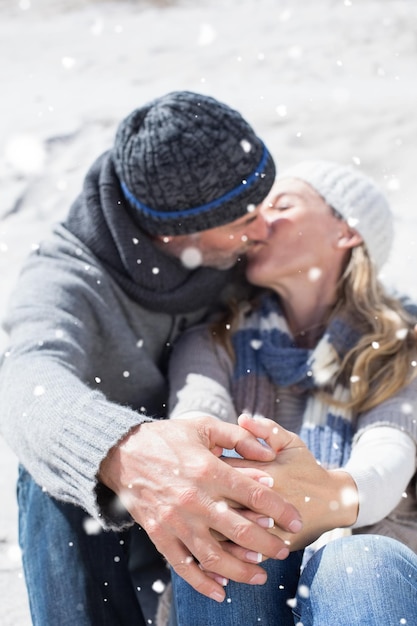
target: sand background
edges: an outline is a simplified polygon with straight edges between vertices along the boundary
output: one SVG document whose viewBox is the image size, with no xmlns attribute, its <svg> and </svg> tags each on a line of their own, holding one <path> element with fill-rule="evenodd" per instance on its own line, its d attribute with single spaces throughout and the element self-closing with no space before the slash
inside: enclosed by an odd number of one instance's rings
<svg viewBox="0 0 417 626">
<path fill-rule="evenodd" d="M 240 110 L 270 147 L 280 169 L 305 158 L 328 158 L 357 165 L 373 176 L 386 191 L 395 211 L 396 243 L 383 280 L 417 297 L 414 277 L 417 257 L 417 172 L 417 2 L 378 0 L 230 0 L 161 2 L 141 1 L 0 0 L 0 76 L 1 84 L 0 153 L 0 317 L 4 310 L 22 260 L 53 223 L 65 215 L 92 160 L 111 145 L 118 121 L 136 107 L 170 90 L 187 89 L 212 95 Z M 17 515 L 15 499 L 16 458 L 0 437 L 0 625 L 27 626 L 30 622 L 17 541 Z M 0 350 L 6 345 L 6 337 L 0 333 Z"/>
</svg>

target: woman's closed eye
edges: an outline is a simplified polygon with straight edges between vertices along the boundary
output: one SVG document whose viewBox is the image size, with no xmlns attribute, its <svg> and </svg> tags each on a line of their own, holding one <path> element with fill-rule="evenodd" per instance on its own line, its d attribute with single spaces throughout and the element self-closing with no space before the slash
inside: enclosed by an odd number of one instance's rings
<svg viewBox="0 0 417 626">
<path fill-rule="evenodd" d="M 285 211 L 293 207 L 294 206 L 292 202 L 288 199 L 284 198 L 280 198 L 282 199 L 277 200 L 269 205 L 270 210 L 281 211 Z"/>
</svg>

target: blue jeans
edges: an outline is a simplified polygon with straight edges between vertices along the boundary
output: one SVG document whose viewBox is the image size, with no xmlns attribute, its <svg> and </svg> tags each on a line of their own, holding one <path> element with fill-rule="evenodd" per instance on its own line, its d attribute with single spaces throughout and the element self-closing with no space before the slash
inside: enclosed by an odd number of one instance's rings
<svg viewBox="0 0 417 626">
<path fill-rule="evenodd" d="M 310 560 L 300 575 L 301 553 L 294 553 L 285 561 L 268 560 L 263 565 L 268 572 L 268 582 L 262 586 L 252 586 L 230 582 L 226 588 L 228 596 L 223 603 L 219 604 L 197 593 L 177 575 L 173 574 L 173 585 L 177 626 L 240 626 L 292 626 L 296 625 L 309 626 L 409 626 L 417 624 L 417 555 L 396 540 L 374 535 L 356 535 L 335 540 L 317 552 Z"/>
<path fill-rule="evenodd" d="M 60 502 L 45 494 L 24 469 L 20 468 L 17 489 L 19 509 L 19 539 L 32 619 L 34 626 L 145 626 L 146 622 L 139 604 L 140 592 L 135 592 L 129 567 L 132 543 L 137 543 L 135 537 L 146 538 L 146 534 L 136 526 L 130 531 L 121 533 L 109 532 L 88 533 L 85 524 L 88 517 L 83 510 L 70 504 Z M 158 575 L 151 573 L 154 561 L 144 554 L 142 559 L 149 588 Z"/>
</svg>

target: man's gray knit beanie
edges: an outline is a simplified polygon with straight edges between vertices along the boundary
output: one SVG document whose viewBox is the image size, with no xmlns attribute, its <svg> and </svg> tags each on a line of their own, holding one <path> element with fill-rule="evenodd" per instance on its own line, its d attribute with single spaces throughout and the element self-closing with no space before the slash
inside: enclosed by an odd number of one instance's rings
<svg viewBox="0 0 417 626">
<path fill-rule="evenodd" d="M 112 156 L 123 193 L 133 210 L 135 217 L 142 228 L 152 235 L 170 235 L 187 234 L 220 226 L 240 218 L 263 200 L 272 186 L 275 175 L 275 166 L 270 153 L 251 127 L 238 112 L 211 97 L 186 91 L 177 91 L 158 98 L 135 110 L 122 121 L 117 131 Z"/>
<path fill-rule="evenodd" d="M 394 233 L 392 212 L 386 197 L 382 191 L 371 178 L 362 173 L 359 169 L 349 166 L 330 161 L 316 160 L 301 162 L 283 171 L 278 178 L 294 178 L 302 180 L 315 189 L 329 205 L 339 213 L 347 223 L 361 235 L 369 254 L 378 270 L 387 260 L 392 246 Z"/>
</svg>

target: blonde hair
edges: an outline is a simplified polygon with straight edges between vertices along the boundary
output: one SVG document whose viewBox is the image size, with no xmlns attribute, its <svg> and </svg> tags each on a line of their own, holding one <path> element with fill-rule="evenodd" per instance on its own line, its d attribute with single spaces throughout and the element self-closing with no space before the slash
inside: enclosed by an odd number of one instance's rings
<svg viewBox="0 0 417 626">
<path fill-rule="evenodd" d="M 373 408 L 393 395 L 412 380 L 417 373 L 416 360 L 416 349 L 415 320 L 404 308 L 399 300 L 389 296 L 378 279 L 375 268 L 368 255 L 365 245 L 361 244 L 353 249 L 348 263 L 339 283 L 336 306 L 331 315 L 342 315 L 353 322 L 359 329 L 362 335 L 360 340 L 345 356 L 340 367 L 339 379 L 350 387 L 352 401 L 349 404 L 354 411 L 361 412 Z"/>
<path fill-rule="evenodd" d="M 344 404 L 333 399 L 330 393 L 323 392 L 323 398 L 330 404 L 347 406 L 357 413 L 369 410 L 391 397 L 414 378 L 417 374 L 417 342 L 414 328 L 416 321 L 404 308 L 399 300 L 389 296 L 378 279 L 375 268 L 368 255 L 365 245 L 361 244 L 352 249 L 350 257 L 338 285 L 336 299 L 336 304 L 329 317 L 341 316 L 350 324 L 355 326 L 361 334 L 360 340 L 345 356 L 341 362 L 337 380 L 350 389 L 351 400 Z M 212 338 L 223 345 L 230 356 L 234 359 L 231 336 L 237 328 L 240 308 L 237 302 L 232 302 L 227 313 L 211 326 Z M 256 297 L 251 304 L 257 307 Z"/>
</svg>

